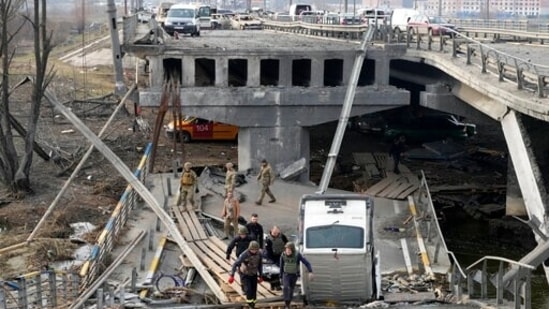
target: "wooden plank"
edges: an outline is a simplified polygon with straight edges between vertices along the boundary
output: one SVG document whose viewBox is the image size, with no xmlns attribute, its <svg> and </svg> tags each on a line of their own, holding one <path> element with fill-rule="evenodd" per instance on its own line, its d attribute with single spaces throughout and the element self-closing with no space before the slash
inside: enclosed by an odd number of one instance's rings
<svg viewBox="0 0 549 309">
<path fill-rule="evenodd" d="M 198 231 L 196 230 L 201 229 L 202 229 L 202 226 L 200 224 L 198 227 L 194 225 L 194 223 L 191 218 L 190 212 L 189 211 L 186 211 L 182 212 L 183 219 L 185 220 L 185 224 L 190 233 L 192 237 L 192 240 L 200 240 L 200 237 Z"/>
<path fill-rule="evenodd" d="M 419 188 L 416 184 L 405 191 L 400 194 L 400 195 L 395 198 L 398 199 L 406 199 L 408 196 L 409 195 L 415 191 Z"/>
<path fill-rule="evenodd" d="M 379 192 L 376 195 L 376 196 L 381 197 L 386 197 L 392 192 L 399 187 L 402 182 L 401 179 L 398 179 L 383 190 Z"/>
<path fill-rule="evenodd" d="M 409 188 L 413 186 L 413 184 L 406 182 L 401 182 L 399 186 L 391 192 L 387 194 L 386 198 L 395 198 L 403 192 L 407 190 Z"/>
<path fill-rule="evenodd" d="M 375 153 L 373 154 L 376 162 L 376 164 L 378 167 L 379 168 L 385 170 L 387 166 L 387 162 L 388 158 L 389 157 L 387 153 Z"/>
<path fill-rule="evenodd" d="M 190 219 L 192 220 L 193 224 L 196 228 L 198 233 L 198 238 L 196 239 L 204 240 L 208 239 L 208 236 L 202 224 L 198 218 L 196 213 L 193 211 L 194 212 L 189 212 Z"/>
<path fill-rule="evenodd" d="M 189 230 L 186 225 L 178 206 L 174 206 L 173 205 L 172 210 L 178 222 L 179 231 L 182 233 L 183 237 L 186 241 L 190 241 L 194 240 Z"/>
<path fill-rule="evenodd" d="M 365 193 L 370 195 L 374 195 L 379 192 L 383 190 L 387 187 L 391 185 L 395 180 L 399 178 L 397 175 L 391 175 L 386 178 L 383 179 L 369 188 L 367 190 Z"/>
</svg>

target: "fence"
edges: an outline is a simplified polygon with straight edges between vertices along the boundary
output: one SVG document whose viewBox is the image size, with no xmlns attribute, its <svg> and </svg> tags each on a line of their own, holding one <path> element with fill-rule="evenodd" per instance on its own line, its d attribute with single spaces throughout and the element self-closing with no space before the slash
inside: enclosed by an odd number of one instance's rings
<svg viewBox="0 0 549 309">
<path fill-rule="evenodd" d="M 113 247 L 115 241 L 119 235 L 119 233 L 124 226 L 132 209 L 138 204 L 138 195 L 130 184 L 128 185 L 106 225 L 92 249 L 91 255 L 81 268 L 80 273 L 82 280 L 81 288 L 85 288 L 91 284 L 97 276 L 101 274 L 106 267 L 109 255 Z M 152 143 L 148 143 L 143 156 L 134 174 L 141 182 L 144 182 L 149 172 L 148 165 L 152 148 Z"/>
<path fill-rule="evenodd" d="M 56 308 L 68 304 L 78 297 L 80 281 L 78 274 L 51 270 L 39 271 L 24 275 L 10 281 L 0 281 L 0 308 L 4 309 L 19 308 Z"/>
</svg>

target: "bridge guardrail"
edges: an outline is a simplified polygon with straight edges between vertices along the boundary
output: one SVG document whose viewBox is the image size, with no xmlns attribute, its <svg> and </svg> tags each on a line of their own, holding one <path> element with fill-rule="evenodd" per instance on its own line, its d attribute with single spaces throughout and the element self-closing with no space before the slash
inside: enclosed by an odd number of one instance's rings
<svg viewBox="0 0 549 309">
<path fill-rule="evenodd" d="M 115 242 L 126 222 L 132 209 L 138 204 L 138 194 L 129 183 L 102 232 L 98 237 L 95 245 L 94 245 L 90 256 L 80 269 L 80 275 L 82 278 L 81 288 L 84 288 L 92 284 L 95 279 L 106 267 L 108 257 L 113 248 Z M 140 163 L 133 174 L 142 182 L 144 182 L 149 172 L 149 161 L 153 143 L 149 143 L 146 148 Z"/>
<path fill-rule="evenodd" d="M 525 89 L 535 92 L 539 98 L 546 97 L 549 81 L 549 66 L 533 63 L 529 60 L 516 57 L 501 51 L 461 34 L 456 32 L 452 38 L 442 37 L 438 37 L 438 50 L 442 52 L 447 52 L 450 48 L 452 57 L 457 58 L 459 53 L 466 55 L 464 64 L 469 65 L 476 63 L 480 68 L 482 73 L 492 72 L 498 75 L 500 82 L 507 81 L 514 82 L 519 90 Z M 406 39 L 407 47 L 422 50 L 433 51 L 434 37 L 426 35 L 417 34 L 413 36 L 408 32 Z"/>
<path fill-rule="evenodd" d="M 13 280 L 4 281 L 0 280 L 0 308 L 6 309 L 27 308 L 31 308 L 35 303 L 40 308 L 57 308 L 65 306 L 78 297 L 80 280 L 78 274 L 69 272 L 49 270 L 37 271 L 17 277 Z"/>
<path fill-rule="evenodd" d="M 434 51 L 434 44 L 438 43 L 438 51 L 445 52 L 451 51 L 453 57 L 458 59 L 458 54 L 466 54 L 465 62 L 468 66 L 474 63 L 479 65 L 482 73 L 492 72 L 498 74 L 500 82 L 505 80 L 514 82 L 519 90 L 526 89 L 534 92 L 541 98 L 546 97 L 549 83 L 549 66 L 532 63 L 531 61 L 510 55 L 466 36 L 456 31 L 451 37 L 443 36 L 432 36 L 428 34 L 421 34 L 416 30 L 414 35 L 409 31 L 397 37 L 387 26 L 378 28 L 375 38 L 386 42 L 406 42 L 408 48 L 414 48 L 418 50 Z M 364 25 L 353 26 L 318 24 L 307 24 L 299 22 L 286 23 L 282 22 L 266 21 L 264 25 L 266 29 L 318 36 L 356 40 L 360 39 L 364 34 L 368 26 Z M 504 32 L 511 35 L 518 33 L 509 30 L 503 30 L 497 29 L 493 32 Z M 533 33 L 530 37 L 539 37 L 541 34 Z M 528 32 L 521 32 L 525 36 Z"/>
</svg>

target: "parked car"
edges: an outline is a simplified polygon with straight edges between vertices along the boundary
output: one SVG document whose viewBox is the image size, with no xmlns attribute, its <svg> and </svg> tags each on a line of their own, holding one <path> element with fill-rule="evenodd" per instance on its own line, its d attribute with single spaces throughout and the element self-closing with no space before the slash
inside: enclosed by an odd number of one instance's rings
<svg viewBox="0 0 549 309">
<path fill-rule="evenodd" d="M 176 131 L 175 126 L 175 121 L 168 122 L 170 123 L 164 126 L 166 134 L 168 138 L 175 138 L 179 141 L 184 142 L 189 142 L 195 140 L 235 140 L 238 135 L 239 128 L 232 125 L 200 118 L 192 117 L 187 117 L 180 121 Z"/>
<path fill-rule="evenodd" d="M 408 140 L 415 141 L 431 141 L 449 138 L 454 139 L 464 139 L 476 135 L 476 125 L 471 123 L 465 123 L 460 121 L 456 116 L 448 114 L 443 114 L 441 115 L 432 115 L 419 117 L 410 119 L 407 121 L 391 123 L 388 124 L 384 132 L 384 137 L 391 140 L 400 135 L 404 135 Z"/>
<path fill-rule="evenodd" d="M 357 14 L 341 14 L 339 18 L 339 24 L 344 25 L 359 25 L 363 24 L 363 21 L 361 16 Z"/>
<path fill-rule="evenodd" d="M 232 22 L 232 26 L 234 29 L 247 30 L 261 30 L 263 27 L 261 20 L 255 19 L 251 16 L 247 14 L 238 14 L 233 17 Z"/>
<path fill-rule="evenodd" d="M 396 8 L 391 12 L 390 23 L 392 28 L 394 32 L 398 35 L 407 31 L 408 27 L 408 23 L 413 16 L 420 14 L 417 10 L 408 8 Z"/>
<path fill-rule="evenodd" d="M 408 23 L 408 28 L 412 34 L 416 33 L 434 35 L 432 36 L 445 35 L 454 36 L 457 29 L 455 25 L 450 23 L 446 18 L 438 16 L 430 16 L 422 14 L 419 14 L 411 17 Z"/>
<path fill-rule="evenodd" d="M 417 142 L 423 142 L 439 140 L 450 138 L 451 139 L 465 139 L 476 135 L 476 125 L 471 123 L 462 122 L 457 116 L 449 114 L 434 114 L 415 117 L 398 117 L 388 118 L 374 114 L 372 115 L 365 115 L 354 118 L 351 124 L 351 128 L 361 132 L 377 134 L 381 135 L 388 140 L 392 140 L 398 136 L 404 135 L 408 141 Z"/>
</svg>

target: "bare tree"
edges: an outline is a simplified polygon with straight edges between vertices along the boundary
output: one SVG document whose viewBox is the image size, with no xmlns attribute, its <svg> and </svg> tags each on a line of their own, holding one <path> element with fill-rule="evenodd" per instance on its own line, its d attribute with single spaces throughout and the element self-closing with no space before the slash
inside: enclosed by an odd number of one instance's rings
<svg viewBox="0 0 549 309">
<path fill-rule="evenodd" d="M 41 104 L 47 86 L 53 77 L 53 70 L 48 68 L 48 58 L 52 49 L 51 40 L 52 35 L 48 31 L 46 25 L 46 0 L 33 0 L 33 16 L 23 18 L 30 24 L 33 31 L 35 63 L 36 74 L 31 97 L 31 105 L 26 126 L 28 132 L 24 138 L 23 154 L 19 154 L 13 139 L 10 110 L 10 98 L 9 75 L 11 61 L 15 51 L 12 42 L 23 25 L 17 26 L 15 31 L 10 32 L 10 23 L 18 16 L 25 1 L 21 0 L 0 0 L 0 48 L 2 60 L 2 71 L 0 105 L 0 180 L 11 189 L 12 193 L 22 196 L 26 192 L 32 192 L 30 184 L 30 173 L 33 156 L 33 144 L 36 133 Z"/>
</svg>

